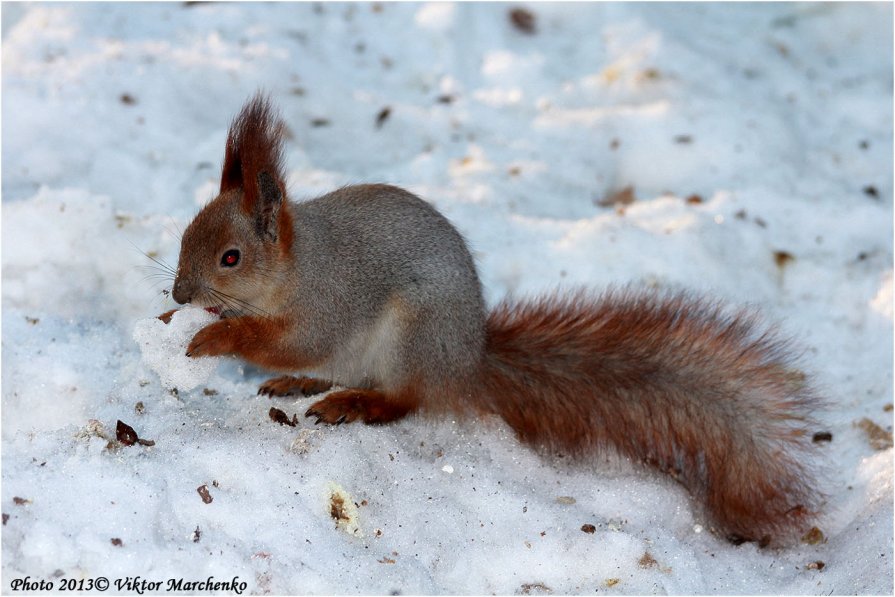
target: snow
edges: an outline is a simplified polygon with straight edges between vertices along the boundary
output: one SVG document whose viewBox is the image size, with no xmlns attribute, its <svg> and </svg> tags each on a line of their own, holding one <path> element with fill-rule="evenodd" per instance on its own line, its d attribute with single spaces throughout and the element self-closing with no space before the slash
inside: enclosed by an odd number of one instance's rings
<svg viewBox="0 0 895 597">
<path fill-rule="evenodd" d="M 198 359 L 190 358 L 185 354 L 190 341 L 195 334 L 206 325 L 217 320 L 217 316 L 201 308 L 188 306 L 176 311 L 172 316 L 168 324 L 155 317 L 144 319 L 137 322 L 134 329 L 133 338 L 140 347 L 143 363 L 158 375 L 161 384 L 165 389 L 191 390 L 208 380 L 219 365 L 221 358 L 213 357 Z"/>
<path fill-rule="evenodd" d="M 534 35 L 512 27 L 508 4 L 143 4 L 4 4 L 2 8 L 2 497 L 2 581 L 69 578 L 245 580 L 247 593 L 723 593 L 892 593 L 892 448 L 876 449 L 859 423 L 865 418 L 892 433 L 893 44 L 891 4 L 528 4 L 537 21 Z M 316 427 L 302 416 L 311 399 L 269 399 L 255 394 L 266 373 L 228 358 L 190 372 L 182 348 L 188 338 L 186 320 L 166 329 L 150 319 L 175 305 L 160 292 L 171 284 L 142 252 L 176 266 L 180 234 L 201 205 L 214 196 L 227 126 L 244 101 L 260 87 L 272 93 L 290 126 L 287 160 L 291 198 L 302 200 L 347 183 L 369 181 L 397 183 L 430 200 L 456 224 L 473 248 L 489 302 L 563 288 L 633 284 L 694 290 L 757 308 L 803 348 L 804 367 L 829 403 L 821 419 L 834 440 L 817 445 L 826 469 L 819 486 L 830 496 L 819 526 L 828 541 L 774 550 L 732 545 L 717 537 L 684 491 L 667 478 L 596 458 L 591 466 L 573 466 L 534 455 L 500 423 L 410 420 L 382 427 Z M 338 527 L 331 515 L 333 491 L 356 503 L 356 520 Z M 120 419 L 155 446 L 110 443 Z M 631 185 L 636 200 L 628 206 L 600 206 L 598 202 Z M 272 405 L 300 419 L 295 428 L 269 420 Z M 205 485 L 214 501 L 206 504 L 196 489 Z"/>
</svg>

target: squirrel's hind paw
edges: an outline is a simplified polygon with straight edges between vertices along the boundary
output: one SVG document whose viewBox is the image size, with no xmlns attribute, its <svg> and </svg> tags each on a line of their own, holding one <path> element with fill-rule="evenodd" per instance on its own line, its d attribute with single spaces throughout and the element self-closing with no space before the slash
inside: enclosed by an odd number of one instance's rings
<svg viewBox="0 0 895 597">
<path fill-rule="evenodd" d="M 316 423 L 324 422 L 330 424 L 338 424 L 360 420 L 368 424 L 383 424 L 402 418 L 417 408 L 415 401 L 406 400 L 404 396 L 391 396 L 377 390 L 347 389 L 336 392 L 313 404 L 304 415 L 308 417 L 317 417 Z"/>
<path fill-rule="evenodd" d="M 310 396 L 328 391 L 332 386 L 331 382 L 325 380 L 303 376 L 299 377 L 287 375 L 270 379 L 261 384 L 258 391 L 258 395 L 265 395 L 271 397 L 275 397 L 291 396 L 297 394 L 303 396 Z"/>
</svg>

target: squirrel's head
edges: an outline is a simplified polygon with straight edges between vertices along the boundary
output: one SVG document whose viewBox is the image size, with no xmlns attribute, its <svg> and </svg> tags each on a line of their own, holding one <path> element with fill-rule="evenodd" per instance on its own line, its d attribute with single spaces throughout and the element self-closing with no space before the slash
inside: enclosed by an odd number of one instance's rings
<svg viewBox="0 0 895 597">
<path fill-rule="evenodd" d="M 219 195 L 201 210 L 184 232 L 172 295 L 179 304 L 189 303 L 216 310 L 227 315 L 266 314 L 277 305 L 276 294 L 282 291 L 274 278 L 289 265 L 293 233 L 281 164 L 283 122 L 276 117 L 268 100 L 259 94 L 244 107 L 231 126 L 228 137 Z"/>
</svg>

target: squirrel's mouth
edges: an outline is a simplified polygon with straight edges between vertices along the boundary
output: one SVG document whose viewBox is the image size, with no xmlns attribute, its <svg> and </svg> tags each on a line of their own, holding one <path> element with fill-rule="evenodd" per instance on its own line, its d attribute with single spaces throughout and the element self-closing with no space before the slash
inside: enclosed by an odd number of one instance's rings
<svg viewBox="0 0 895 597">
<path fill-rule="evenodd" d="M 215 306 L 207 307 L 204 308 L 206 311 L 219 316 L 222 319 L 239 316 L 240 312 L 234 309 L 230 308 L 225 308 L 219 304 Z"/>
</svg>

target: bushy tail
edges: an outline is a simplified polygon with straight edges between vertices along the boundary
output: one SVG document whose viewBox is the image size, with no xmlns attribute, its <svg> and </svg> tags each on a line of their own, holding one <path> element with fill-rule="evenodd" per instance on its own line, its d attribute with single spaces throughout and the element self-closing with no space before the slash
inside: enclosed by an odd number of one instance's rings
<svg viewBox="0 0 895 597">
<path fill-rule="evenodd" d="M 487 346 L 482 378 L 490 410 L 500 415 L 526 444 L 579 457 L 607 448 L 672 475 L 705 505 L 716 528 L 733 541 L 756 541 L 763 545 L 788 539 L 808 522 L 821 498 L 813 487 L 805 456 L 811 445 L 811 412 L 817 402 L 780 342 L 745 312 L 728 315 L 718 305 L 683 295 L 664 296 L 626 291 L 595 297 L 581 293 L 570 298 L 549 298 L 518 304 L 503 303 L 490 314 L 487 325 Z"/>
</svg>

